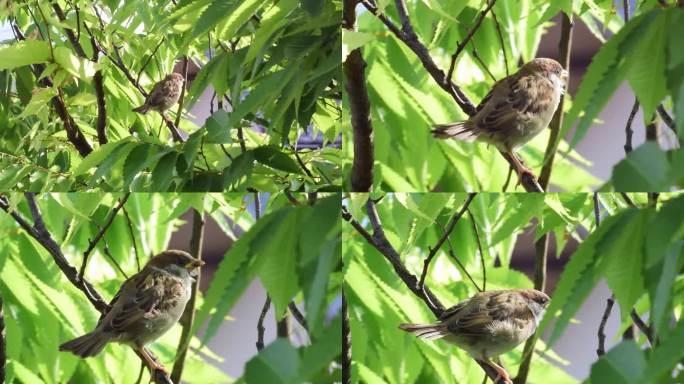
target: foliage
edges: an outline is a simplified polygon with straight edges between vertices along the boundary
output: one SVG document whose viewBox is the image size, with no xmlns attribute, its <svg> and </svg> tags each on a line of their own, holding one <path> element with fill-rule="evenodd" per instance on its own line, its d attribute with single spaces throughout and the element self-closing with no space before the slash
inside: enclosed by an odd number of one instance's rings
<svg viewBox="0 0 684 384">
<path fill-rule="evenodd" d="M 537 355 L 533 356 L 528 382 L 577 382 L 558 367 L 566 363 L 550 349 L 599 280 L 604 278 L 615 295 L 622 317 L 622 330 L 630 323 L 629 311 L 634 307 L 640 316 L 652 319 L 651 326 L 662 342 L 650 350 L 642 351 L 648 344 L 643 336 L 635 341 L 636 345 L 619 344 L 594 363 L 589 380 L 594 383 L 613 382 L 677 382 L 667 379 L 681 357 L 682 321 L 677 321 L 682 306 L 681 271 L 684 265 L 682 220 L 684 205 L 684 195 L 662 193 L 657 207 L 648 206 L 644 195 L 630 196 L 641 208 L 631 208 L 619 194 L 603 193 L 598 195 L 602 218 L 599 226 L 595 225 L 593 195 L 556 193 L 538 194 L 497 194 L 479 193 L 469 207 L 472 214 L 461 217 L 450 236 L 454 254 L 479 286 L 484 285 L 483 270 L 486 270 L 486 290 L 534 286 L 528 277 L 510 267 L 513 248 L 521 232 L 534 233 L 534 240 L 550 233 L 559 253 L 571 238 L 580 243 L 569 259 L 551 296 L 551 303 L 541 324 L 540 334 L 547 328 L 546 345 L 537 344 Z M 444 342 L 425 342 L 396 328 L 400 322 L 434 322 L 434 316 L 397 276 L 389 263 L 350 225 L 343 225 L 344 280 L 347 288 L 353 345 L 354 378 L 366 382 L 401 383 L 405 382 L 438 383 L 478 382 L 482 380 L 482 371 L 463 351 Z M 467 196 L 458 193 L 402 194 L 387 194 L 376 205 L 385 234 L 394 248 L 400 251 L 402 261 L 415 276 L 420 277 L 428 250 L 436 244 L 448 220 L 462 205 Z M 432 261 L 425 282 L 445 306 L 449 306 L 476 293 L 477 289 L 449 254 L 449 243 L 445 243 Z M 368 195 L 352 195 L 347 205 L 350 212 L 368 231 L 372 232 L 362 206 Z M 522 346 L 501 357 L 513 376 L 522 359 Z M 478 252 L 477 238 L 472 228 L 473 220 L 478 229 L 483 253 Z M 595 353 L 595 340 L 585 343 L 588 353 Z"/>
<path fill-rule="evenodd" d="M 254 189 L 273 192 L 285 189 L 313 191 L 340 188 L 339 111 L 340 1 L 208 1 L 152 2 L 107 0 L 103 2 L 19 2 L 0 7 L 0 21 L 17 27 L 26 40 L 0 42 L 0 132 L 0 190 L 62 191 L 91 190 L 120 191 L 213 191 Z M 150 92 L 154 84 L 175 69 L 183 71 L 184 59 L 202 68 L 188 86 L 182 105 L 187 112 L 212 85 L 211 116 L 197 126 L 186 112 L 176 121 L 177 106 L 166 112 L 171 121 L 165 124 L 156 112 L 143 116 L 130 110 L 144 102 L 144 92 Z M 69 132 L 68 119 L 54 109 L 61 102 L 84 141 L 79 144 Z M 312 149 L 296 148 L 302 136 L 320 141 Z M 182 141 L 169 135 L 168 124 L 177 125 L 185 133 Z M 107 111 L 100 133 L 101 102 Z"/>
<path fill-rule="evenodd" d="M 223 360 L 205 345 L 242 292 L 233 287 L 236 283 L 226 274 L 223 265 L 230 264 L 241 250 L 249 249 L 253 268 L 249 281 L 244 274 L 241 279 L 248 282 L 257 275 L 261 277 L 279 312 L 283 312 L 283 305 L 292 301 L 304 309 L 312 344 L 304 347 L 293 347 L 283 340 L 267 347 L 248 364 L 243 381 L 257 384 L 262 368 L 254 375 L 252 366 L 271 366 L 286 355 L 301 362 L 294 372 L 300 380 L 312 382 L 331 382 L 330 375 L 340 374 L 329 366 L 340 357 L 339 337 L 340 317 L 331 318 L 327 312 L 334 300 L 339 300 L 340 272 L 339 196 L 319 196 L 315 205 L 294 207 L 280 194 L 262 200 L 264 216 L 259 220 L 254 220 L 253 196 L 235 193 L 219 194 L 131 194 L 125 206 L 130 222 L 120 210 L 90 257 L 84 275 L 107 300 L 111 299 L 124 277 L 118 266 L 129 276 L 137 271 L 137 263 L 144 264 L 149 256 L 167 248 L 172 234 L 183 222 L 181 216 L 193 207 L 214 219 L 227 236 L 235 240 L 213 278 L 206 296 L 199 294 L 197 325 L 201 325 L 210 313 L 212 322 L 202 338 L 194 330 L 182 380 L 189 383 L 221 383 L 232 381 L 212 364 Z M 0 291 L 4 300 L 5 319 L 7 330 L 8 382 L 56 383 L 61 382 L 95 383 L 100 381 L 134 383 L 138 375 L 139 360 L 128 347 L 109 345 L 99 357 L 83 360 L 57 349 L 59 344 L 94 327 L 99 315 L 80 292 L 67 281 L 48 253 L 5 213 L 0 213 Z M 79 268 L 82 261 L 82 253 L 99 231 L 121 194 L 79 193 L 39 195 L 37 201 L 48 231 L 53 235 L 71 264 Z M 173 364 L 182 327 L 177 325 L 159 340 L 149 346 L 162 363 Z M 11 206 L 27 218 L 31 217 L 22 194 L 8 195 Z M 223 294 L 226 282 L 232 286 L 233 302 L 215 301 L 217 293 Z M 275 355 L 273 350 L 283 348 L 282 355 Z M 284 228 L 297 228 L 295 235 Z M 142 382 L 147 382 L 148 374 L 145 370 Z M 106 256 L 105 246 L 112 257 Z"/>
</svg>

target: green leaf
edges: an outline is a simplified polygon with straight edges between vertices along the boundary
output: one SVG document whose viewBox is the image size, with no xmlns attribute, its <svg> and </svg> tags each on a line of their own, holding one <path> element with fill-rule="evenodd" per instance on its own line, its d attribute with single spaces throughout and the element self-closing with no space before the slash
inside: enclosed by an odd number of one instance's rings
<svg viewBox="0 0 684 384">
<path fill-rule="evenodd" d="M 669 166 L 665 152 L 661 150 L 658 144 L 654 142 L 646 142 L 630 153 L 614 167 L 612 178 L 615 190 L 630 192 L 659 191 L 666 189 L 668 184 L 667 175 L 669 171 Z"/>
<path fill-rule="evenodd" d="M 635 343 L 631 341 L 625 341 L 613 348 L 600 358 L 591 368 L 591 383 L 614 383 L 635 384 L 649 382 L 640 380 L 646 366 L 646 362 L 643 353 Z"/>
<path fill-rule="evenodd" d="M 186 99 L 186 110 L 192 108 L 207 87 L 211 82 L 216 68 L 219 61 L 224 59 L 224 57 L 228 53 L 220 53 L 214 57 L 201 68 L 192 82 L 192 85 L 189 90 Z"/>
<path fill-rule="evenodd" d="M 237 29 L 250 20 L 251 16 L 267 2 L 260 0 L 229 1 L 223 0 L 214 0 L 210 6 L 203 12 L 193 30 L 191 39 L 194 39 L 210 30 L 225 19 L 225 23 L 221 27 L 221 34 L 224 36 L 234 36 Z"/>
<path fill-rule="evenodd" d="M 124 164 L 123 172 L 124 182 L 124 189 L 128 189 L 135 176 L 149 165 L 154 163 L 163 156 L 172 151 L 172 148 L 164 147 L 159 150 L 157 146 L 146 143 L 142 143 L 132 150 L 128 155 Z"/>
<path fill-rule="evenodd" d="M 262 260 L 258 273 L 262 282 L 274 304 L 277 316 L 282 316 L 289 302 L 299 289 L 297 267 L 298 257 L 297 246 L 299 238 L 298 232 L 301 225 L 300 218 L 303 212 L 299 210 L 294 210 L 284 218 L 281 224 L 274 231 L 264 232 L 264 238 L 256 237 L 257 244 L 253 251 L 261 255 Z"/>
<path fill-rule="evenodd" d="M 230 117 L 228 123 L 228 127 L 234 127 L 240 123 L 241 119 L 251 112 L 255 112 L 259 109 L 267 105 L 274 100 L 279 95 L 283 88 L 289 81 L 296 71 L 296 68 L 291 68 L 271 73 L 259 79 L 255 86 L 249 93 L 245 99 L 233 107 L 236 108 L 230 113 Z"/>
<path fill-rule="evenodd" d="M 650 210 L 641 210 L 632 216 L 623 215 L 625 218 L 618 234 L 614 237 L 607 236 L 598 242 L 597 251 L 605 259 L 604 273 L 608 284 L 620 305 L 621 312 L 624 317 L 628 316 L 637 299 L 644 293 L 643 268 L 644 241 Z"/>
<path fill-rule="evenodd" d="M 661 342 L 655 347 L 650 356 L 642 382 L 644 383 L 659 382 L 659 378 L 665 375 L 669 375 L 673 369 L 684 356 L 684 348 L 681 347 L 684 345 L 684 322 L 680 319 L 672 331 L 660 337 Z"/>
<path fill-rule="evenodd" d="M 245 380 L 247 384 L 260 384 L 264 383 L 283 384 L 295 383 L 300 364 L 299 356 L 296 349 L 286 340 L 280 338 L 269 345 L 255 357 L 248 362 L 245 367 Z"/>
<path fill-rule="evenodd" d="M 304 348 L 302 355 L 302 362 L 299 374 L 299 382 L 311 382 L 317 373 L 327 368 L 334 359 L 341 354 L 340 334 L 342 327 L 341 316 L 337 315 L 326 328 L 322 334 L 323 337 L 318 339 L 308 347 Z"/>
<path fill-rule="evenodd" d="M 665 62 L 666 58 L 666 30 L 669 24 L 667 20 L 670 13 L 661 13 L 656 20 L 644 34 L 637 45 L 631 50 L 630 54 L 626 59 L 632 64 L 627 74 L 627 78 L 637 97 L 642 107 L 645 124 L 649 123 L 656 108 L 666 94 Z"/>
<path fill-rule="evenodd" d="M 603 45 L 597 54 L 593 56 L 592 61 L 583 77 L 578 91 L 573 101 L 572 106 L 563 124 L 559 140 L 566 134 L 579 118 L 570 146 L 572 148 L 584 137 L 590 125 L 607 102 L 624 78 L 629 65 L 624 58 L 625 52 L 630 52 L 643 36 L 645 31 L 657 18 L 657 11 L 652 11 L 631 20 L 614 36 Z"/>
<path fill-rule="evenodd" d="M 82 59 L 73 54 L 73 51 L 65 46 L 59 46 L 54 49 L 54 56 L 55 62 L 72 75 L 79 78 L 83 79 L 91 77 L 94 75 L 95 71 L 94 63 L 91 61 L 86 59 Z"/>
<path fill-rule="evenodd" d="M 3 57 L 0 61 L 0 70 L 14 68 L 34 64 L 46 62 L 50 56 L 50 51 L 48 43 L 46 41 L 38 40 L 24 40 L 8 46 L 0 46 L 0 57 Z"/>
<path fill-rule="evenodd" d="M 152 173 L 152 189 L 156 191 L 167 191 L 171 183 L 174 173 L 177 157 L 178 159 L 178 153 L 174 151 L 163 156 L 156 165 Z"/>
<path fill-rule="evenodd" d="M 250 150 L 249 150 L 236 157 L 229 166 L 224 169 L 223 184 L 224 189 L 229 190 L 238 190 L 242 189 L 250 178 L 254 165 L 254 153 Z"/>
<path fill-rule="evenodd" d="M 49 103 L 53 97 L 57 96 L 57 92 L 52 88 L 36 88 L 32 93 L 31 100 L 21 113 L 16 117 L 23 118 L 29 116 L 38 114 L 41 111 L 49 108 Z"/>
<path fill-rule="evenodd" d="M 201 129 L 194 132 L 189 136 L 187 141 L 183 145 L 183 155 L 188 166 L 188 170 L 192 169 L 195 158 L 202 142 L 203 133 Z"/>
<path fill-rule="evenodd" d="M 74 171 L 74 176 L 78 176 L 83 174 L 91 168 L 99 164 L 113 152 L 117 148 L 122 145 L 131 141 L 132 140 L 131 136 L 126 138 L 115 142 L 108 143 L 98 148 L 92 152 L 85 158 L 80 162 L 78 166 Z"/>
<path fill-rule="evenodd" d="M 282 152 L 278 147 L 270 145 L 255 148 L 253 151 L 255 159 L 260 163 L 268 166 L 272 168 L 290 173 L 303 174 L 303 171 L 295 161 L 287 155 Z"/>
<path fill-rule="evenodd" d="M 228 113 L 223 110 L 218 110 L 206 120 L 205 124 L 207 131 L 207 143 L 218 144 L 228 144 L 232 142 L 231 131 L 231 127 L 228 123 Z"/>
</svg>

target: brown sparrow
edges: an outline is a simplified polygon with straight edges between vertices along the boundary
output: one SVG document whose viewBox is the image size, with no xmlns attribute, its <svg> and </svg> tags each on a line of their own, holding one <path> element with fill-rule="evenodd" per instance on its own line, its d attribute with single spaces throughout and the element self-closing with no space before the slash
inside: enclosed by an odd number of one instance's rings
<svg viewBox="0 0 684 384">
<path fill-rule="evenodd" d="M 152 91 L 148 96 L 143 105 L 132 110 L 145 115 L 149 110 L 154 110 L 162 114 L 178 102 L 184 81 L 184 77 L 180 74 L 176 73 L 172 73 L 164 78 L 161 82 L 156 83 Z"/>
<path fill-rule="evenodd" d="M 428 340 L 441 339 L 458 346 L 476 359 L 484 362 L 494 368 L 505 382 L 511 383 L 510 377 L 504 368 L 493 362 L 491 358 L 510 351 L 534 334 L 550 298 L 543 292 L 532 289 L 512 289 L 481 292 L 445 311 L 440 318 L 440 322 L 433 324 L 400 324 L 399 328 Z"/>
<path fill-rule="evenodd" d="M 158 338 L 171 328 L 180 318 L 190 297 L 190 290 L 192 281 L 191 272 L 205 263 L 183 251 L 167 250 L 150 259 L 143 270 L 125 281 L 109 305 L 110 310 L 101 316 L 94 331 L 60 345 L 59 351 L 70 351 L 80 357 L 94 356 L 101 352 L 108 342 L 117 342 L 130 345 L 144 358 L 151 369 L 165 371 L 149 354 L 143 347 Z"/>
<path fill-rule="evenodd" d="M 554 60 L 546 58 L 536 58 L 522 66 L 519 71 L 495 83 L 491 90 L 476 108 L 476 114 L 465 121 L 453 123 L 436 125 L 432 132 L 435 138 L 452 138 L 467 140 L 473 137 L 495 146 L 513 159 L 518 174 L 531 172 L 514 153 L 516 149 L 529 141 L 547 127 L 559 104 L 560 98 L 564 92 L 567 73 L 559 63 Z"/>
</svg>

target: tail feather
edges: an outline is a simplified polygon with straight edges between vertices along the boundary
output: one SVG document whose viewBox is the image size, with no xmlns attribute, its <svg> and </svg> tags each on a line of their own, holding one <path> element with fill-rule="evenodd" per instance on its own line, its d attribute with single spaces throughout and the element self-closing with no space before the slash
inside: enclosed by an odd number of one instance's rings
<svg viewBox="0 0 684 384">
<path fill-rule="evenodd" d="M 87 357 L 99 354 L 110 340 L 110 339 L 100 332 L 92 332 L 64 343 L 58 347 L 60 351 L 69 351 L 80 357 Z"/>
<path fill-rule="evenodd" d="M 142 114 L 146 114 L 150 109 L 150 108 L 147 104 L 143 104 L 142 106 L 135 108 L 131 111 L 137 112 Z"/>
<path fill-rule="evenodd" d="M 407 332 L 415 334 L 417 337 L 429 340 L 433 340 L 443 338 L 449 334 L 448 330 L 443 323 L 431 324 L 408 324 L 404 323 L 399 325 L 399 328 Z"/>
<path fill-rule="evenodd" d="M 452 138 L 459 140 L 466 141 L 470 141 L 474 140 L 475 136 L 474 130 L 475 126 L 469 121 L 462 122 L 443 124 L 435 125 L 432 131 L 433 137 L 441 139 L 445 139 Z"/>
</svg>

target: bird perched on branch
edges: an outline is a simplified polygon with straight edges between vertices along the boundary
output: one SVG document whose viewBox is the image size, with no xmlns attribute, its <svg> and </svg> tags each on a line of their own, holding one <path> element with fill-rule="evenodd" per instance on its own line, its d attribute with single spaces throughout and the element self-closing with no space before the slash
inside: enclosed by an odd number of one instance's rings
<svg viewBox="0 0 684 384">
<path fill-rule="evenodd" d="M 432 131 L 434 137 L 443 139 L 452 138 L 463 140 L 476 139 L 493 145 L 511 157 L 519 176 L 523 173 L 531 173 L 531 170 L 524 166 L 514 152 L 518 148 L 529 141 L 548 126 L 564 92 L 567 72 L 557 61 L 546 58 L 536 58 L 522 66 L 519 71 L 495 83 L 490 91 L 476 109 L 476 113 L 466 121 L 436 125 Z"/>
<path fill-rule="evenodd" d="M 110 310 L 101 316 L 94 331 L 60 345 L 59 351 L 69 351 L 83 358 L 96 355 L 110 342 L 117 342 L 127 344 L 134 348 L 138 354 L 142 356 L 152 371 L 160 370 L 166 372 L 163 367 L 154 360 L 145 349 L 145 345 L 157 339 L 172 327 L 180 318 L 190 297 L 191 284 L 193 280 L 191 273 L 205 263 L 183 251 L 167 250 L 151 258 L 141 271 L 124 282 L 110 304 Z"/>
<path fill-rule="evenodd" d="M 442 339 L 459 347 L 467 352 L 474 358 L 487 364 L 496 370 L 500 379 L 512 384 L 510 377 L 504 368 L 493 362 L 491 358 L 510 351 L 534 334 L 550 299 L 545 293 L 532 289 L 512 289 L 481 292 L 445 311 L 440 317 L 440 322 L 433 324 L 400 324 L 399 328 L 426 340 Z"/>
<path fill-rule="evenodd" d="M 147 97 L 143 105 L 132 110 L 139 113 L 145 114 L 151 110 L 154 110 L 162 114 L 178 102 L 182 89 L 183 84 L 185 80 L 181 74 L 173 73 L 164 78 L 161 82 L 156 83 L 152 91 Z"/>
</svg>

